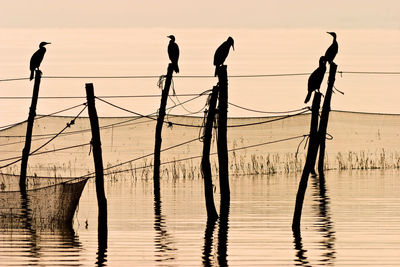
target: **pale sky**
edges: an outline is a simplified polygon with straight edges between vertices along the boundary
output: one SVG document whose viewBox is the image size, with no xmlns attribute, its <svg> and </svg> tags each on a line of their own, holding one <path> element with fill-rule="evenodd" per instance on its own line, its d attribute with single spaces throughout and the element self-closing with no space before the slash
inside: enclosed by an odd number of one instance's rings
<svg viewBox="0 0 400 267">
<path fill-rule="evenodd" d="M 201 1 L 183 0 L 171 0 L 167 1 L 151 0 L 72 0 L 66 1 L 44 0 L 2 0 L 0 11 L 0 27 L 141 27 L 235 27 L 268 28 L 381 28 L 400 29 L 400 0 L 337 0 L 333 1 L 313 0 L 300 1 L 284 0 L 205 0 Z"/>
</svg>

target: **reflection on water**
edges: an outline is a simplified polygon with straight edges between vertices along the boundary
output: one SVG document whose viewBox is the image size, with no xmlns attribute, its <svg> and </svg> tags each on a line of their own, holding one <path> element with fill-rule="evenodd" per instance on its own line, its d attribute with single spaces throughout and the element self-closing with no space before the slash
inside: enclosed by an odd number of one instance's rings
<svg viewBox="0 0 400 267">
<path fill-rule="evenodd" d="M 306 255 L 307 249 L 306 251 L 303 247 L 301 233 L 296 231 L 293 233 L 294 239 L 295 249 L 296 253 L 295 264 L 297 266 L 311 267 Z"/>
<path fill-rule="evenodd" d="M 312 177 L 312 190 L 313 188 L 312 196 L 315 203 L 314 208 L 317 212 L 314 223 L 313 224 L 317 227 L 317 231 L 322 234 L 322 240 L 318 241 L 321 245 L 320 249 L 322 253 L 319 265 L 334 265 L 334 261 L 336 256 L 335 245 L 335 233 L 330 211 L 330 199 L 327 193 L 327 188 L 324 176 L 320 177 Z M 312 266 L 308 260 L 306 254 L 307 250 L 303 246 L 301 232 L 293 232 L 296 255 L 295 259 L 296 265 L 307 266 Z"/>
<path fill-rule="evenodd" d="M 205 228 L 204 239 L 203 254 L 202 258 L 203 266 L 207 267 L 212 266 L 216 265 L 214 264 L 216 263 L 212 253 L 213 249 L 213 238 L 216 222 L 216 220 L 207 220 L 206 229 Z"/>
<path fill-rule="evenodd" d="M 230 205 L 230 201 L 229 199 L 226 201 L 221 201 L 220 210 L 219 222 L 218 237 L 218 257 L 217 255 L 219 267 L 220 266 L 228 266 L 227 255 L 228 238 L 229 220 Z"/>
<path fill-rule="evenodd" d="M 400 244 L 399 209 L 400 171 L 328 172 L 325 180 L 310 179 L 310 185 L 305 197 L 301 235 L 292 237 L 291 222 L 299 177 L 282 175 L 231 177 L 231 202 L 219 211 L 220 218 L 214 222 L 206 222 L 202 179 L 179 179 L 175 181 L 161 180 L 163 199 L 154 199 L 152 182 L 145 180 L 122 180 L 105 182 L 109 205 L 107 245 L 103 247 L 98 238 L 98 218 L 94 183 L 89 183 L 83 194 L 74 227 L 47 230 L 29 227 L 30 201 L 19 207 L 25 209 L 24 226 L 21 222 L 15 227 L 0 223 L 0 265 L 29 266 L 79 265 L 90 266 L 94 264 L 112 266 L 261 266 L 367 266 L 398 266 Z M 84 223 L 87 219 L 89 223 L 87 229 Z"/>
<path fill-rule="evenodd" d="M 315 191 L 313 195 L 314 197 L 314 201 L 317 202 L 318 212 L 318 220 L 317 224 L 318 226 L 318 231 L 322 233 L 323 238 L 320 242 L 323 248 L 322 261 L 327 265 L 333 265 L 334 263 L 336 251 L 335 250 L 335 233 L 332 220 L 331 221 L 330 204 L 330 199 L 327 193 L 325 178 L 324 176 L 313 178 L 313 187 Z"/>
<path fill-rule="evenodd" d="M 154 201 L 154 229 L 156 233 L 154 241 L 155 245 L 155 254 L 157 262 L 164 262 L 175 261 L 175 255 L 176 249 L 174 246 L 173 238 L 171 234 L 169 234 L 167 230 L 166 219 L 162 212 L 161 203 L 162 205 L 161 199 L 159 194 L 155 194 Z"/>
<path fill-rule="evenodd" d="M 217 262 L 215 259 L 213 251 L 214 243 L 214 236 L 215 226 L 217 221 L 212 219 L 207 221 L 206 227 L 204 235 L 204 240 L 202 260 L 203 266 L 228 266 L 227 256 L 228 240 L 229 218 L 230 204 L 230 200 L 221 202 L 220 209 L 220 215 L 218 219 L 218 230 L 217 257 Z"/>
</svg>

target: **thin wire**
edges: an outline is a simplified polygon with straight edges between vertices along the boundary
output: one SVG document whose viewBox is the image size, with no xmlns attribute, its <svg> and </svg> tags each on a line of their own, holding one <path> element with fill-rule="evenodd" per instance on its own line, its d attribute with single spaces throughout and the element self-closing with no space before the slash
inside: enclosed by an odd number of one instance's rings
<svg viewBox="0 0 400 267">
<path fill-rule="evenodd" d="M 160 77 L 157 75 L 129 75 L 125 76 L 42 76 L 43 79 L 156 79 Z M 304 73 L 289 73 L 267 74 L 255 74 L 233 75 L 229 75 L 228 78 L 252 78 L 275 77 L 298 76 L 307 76 L 312 73 L 306 72 Z M 399 75 L 400 72 L 396 71 L 337 71 L 337 73 L 342 74 L 349 74 L 382 75 Z M 211 75 L 178 75 L 180 76 L 175 76 L 175 78 L 215 78 Z M 4 82 L 24 80 L 28 80 L 30 78 L 7 78 L 5 79 L 0 79 L 0 82 Z"/>
<path fill-rule="evenodd" d="M 97 96 L 97 97 L 105 99 L 120 98 L 158 98 L 162 96 L 158 94 L 150 94 L 148 95 L 111 95 Z M 86 99 L 86 97 L 84 96 L 40 96 L 37 98 L 42 99 Z M 1 96 L 0 99 L 9 100 L 23 100 L 30 99 L 33 97 L 29 96 Z M 183 97 L 198 96 L 198 94 L 181 94 L 177 96 L 179 96 Z"/>
<path fill-rule="evenodd" d="M 268 114 L 276 114 L 291 113 L 301 111 L 307 109 L 309 110 L 311 108 L 307 107 L 304 107 L 299 109 L 284 111 L 264 111 L 256 110 L 248 108 L 234 104 L 230 102 L 228 102 L 228 104 L 244 110 L 253 112 L 257 113 Z"/>
</svg>

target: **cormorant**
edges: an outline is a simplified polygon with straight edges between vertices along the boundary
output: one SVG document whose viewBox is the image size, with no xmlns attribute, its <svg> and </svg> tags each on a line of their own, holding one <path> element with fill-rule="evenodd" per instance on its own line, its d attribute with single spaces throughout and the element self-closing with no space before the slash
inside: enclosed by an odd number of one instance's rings
<svg viewBox="0 0 400 267">
<path fill-rule="evenodd" d="M 36 68 L 37 69 L 39 70 L 39 67 L 43 59 L 44 55 L 46 51 L 45 45 L 50 44 L 49 42 L 41 42 L 39 46 L 39 50 L 36 51 L 32 56 L 30 62 L 30 72 L 31 70 L 30 76 L 30 80 L 32 80 L 34 76 L 34 72 Z"/>
<path fill-rule="evenodd" d="M 178 61 L 179 57 L 179 51 L 180 53 L 177 43 L 175 43 L 175 39 L 174 35 L 173 35 L 166 36 L 171 39 L 168 46 L 168 55 L 170 60 L 173 65 L 173 70 L 177 73 L 179 73 Z"/>
<path fill-rule="evenodd" d="M 325 54 L 326 61 L 329 62 L 330 65 L 333 61 L 335 57 L 338 52 L 338 44 L 336 40 L 336 33 L 334 32 L 326 32 L 331 35 L 332 35 L 333 39 L 333 43 L 331 45 L 327 50 Z"/>
<path fill-rule="evenodd" d="M 217 76 L 217 70 L 219 66 L 223 64 L 229 53 L 229 52 L 231 45 L 234 51 L 234 41 L 232 37 L 229 37 L 226 41 L 221 44 L 217 49 L 214 56 L 214 61 L 213 63 L 216 67 L 215 72 L 215 76 Z"/>
<path fill-rule="evenodd" d="M 308 93 L 305 99 L 304 103 L 306 103 L 310 100 L 312 92 L 315 90 L 319 91 L 321 83 L 322 83 L 326 70 L 326 58 L 322 55 L 319 60 L 319 66 L 310 76 L 308 80 Z"/>
</svg>

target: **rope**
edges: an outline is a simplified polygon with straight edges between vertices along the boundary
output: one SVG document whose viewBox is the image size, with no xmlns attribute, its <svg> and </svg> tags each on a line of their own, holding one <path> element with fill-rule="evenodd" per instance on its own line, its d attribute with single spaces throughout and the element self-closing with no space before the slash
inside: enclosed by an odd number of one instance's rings
<svg viewBox="0 0 400 267">
<path fill-rule="evenodd" d="M 150 153 L 145 155 L 144 155 L 127 161 L 113 165 L 103 169 L 105 171 L 106 171 L 113 168 L 127 164 L 144 158 L 149 157 L 154 155 L 154 153 Z M 198 140 L 198 138 L 194 138 L 194 139 L 189 140 L 179 144 L 171 146 L 167 148 L 161 149 L 160 152 L 164 152 L 181 146 L 192 143 L 193 142 Z M 81 177 L 84 177 L 89 176 L 95 174 L 95 172 L 92 172 Z"/>
<path fill-rule="evenodd" d="M 91 143 L 85 143 L 83 144 L 75 145 L 51 150 L 40 152 L 33 154 L 29 154 L 32 156 L 34 156 L 44 154 L 55 152 L 66 150 L 67 150 L 80 147 L 86 146 L 90 144 Z M 4 158 L 6 159 L 1 159 L 0 162 L 6 161 L 14 159 L 18 159 L 22 157 L 19 156 L 14 156 L 16 157 Z"/>
<path fill-rule="evenodd" d="M 258 125 L 268 123 L 277 121 L 286 119 L 292 117 L 294 117 L 305 113 L 308 112 L 308 108 L 307 110 L 302 110 L 304 111 L 295 114 L 283 116 L 284 117 L 277 118 L 275 119 L 258 122 L 251 123 L 245 124 L 233 125 L 229 125 L 227 126 L 228 128 L 243 127 Z"/>
<path fill-rule="evenodd" d="M 268 114 L 276 114 L 291 113 L 301 111 L 307 109 L 309 109 L 309 107 L 304 107 L 299 109 L 284 111 L 261 111 L 248 108 L 234 104 L 230 102 L 228 102 L 228 104 L 233 106 L 244 110 L 253 112 L 257 113 Z"/>
<path fill-rule="evenodd" d="M 242 147 L 230 149 L 229 148 L 228 152 L 231 152 L 244 149 L 257 147 L 276 143 L 288 141 L 300 138 L 303 138 L 304 135 L 300 135 L 298 136 L 292 137 L 266 142 L 261 143 Z M 134 170 L 143 169 L 151 167 L 153 167 L 153 165 L 149 165 L 147 166 L 137 167 L 133 168 L 114 171 L 111 173 L 107 173 L 104 175 L 110 175 L 115 174 L 132 171 Z M 200 158 L 202 157 L 202 155 L 200 156 L 193 156 L 180 159 L 176 160 L 168 161 L 160 163 L 160 166 L 163 165 L 185 161 Z M 214 153 L 210 153 L 210 155 L 215 155 L 218 153 L 216 152 L 212 152 Z"/>
<path fill-rule="evenodd" d="M 42 145 L 29 154 L 29 155 L 33 155 L 34 154 L 41 149 L 47 145 L 51 142 L 61 134 L 68 128 L 70 128 L 70 126 L 75 124 L 75 119 L 77 119 L 86 108 L 88 106 L 84 105 L 86 106 L 76 115 L 74 119 L 73 119 L 68 123 L 66 125 L 60 132 L 55 135 L 50 139 Z M 1 169 L 5 168 L 18 162 L 22 160 L 22 157 L 12 162 L 2 166 L 0 168 Z"/>
<path fill-rule="evenodd" d="M 157 120 L 156 118 L 150 117 L 151 116 L 141 114 L 127 109 L 114 104 L 110 102 L 105 100 L 98 97 L 95 98 L 111 106 L 124 111 L 135 115 L 138 116 L 142 117 L 143 118 L 147 118 L 153 120 Z"/>
<path fill-rule="evenodd" d="M 34 118 L 34 120 L 38 120 L 46 117 L 53 116 L 57 114 L 71 110 L 86 104 L 87 103 L 83 103 L 83 104 L 76 105 L 71 107 L 60 110 L 49 114 L 43 115 L 39 115 Z M 17 125 L 21 124 L 25 122 L 27 122 L 27 120 L 24 120 L 24 121 L 7 125 L 1 126 L 0 125 L 0 129 L 2 129 L 16 126 Z M 1 137 L 10 137 L 8 136 L 0 136 Z M 24 137 L 22 136 L 16 136 L 19 137 Z M 14 137 L 13 135 L 12 137 Z"/>
</svg>

